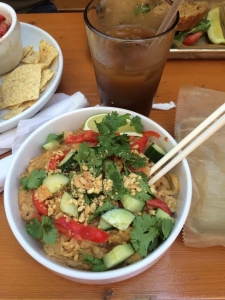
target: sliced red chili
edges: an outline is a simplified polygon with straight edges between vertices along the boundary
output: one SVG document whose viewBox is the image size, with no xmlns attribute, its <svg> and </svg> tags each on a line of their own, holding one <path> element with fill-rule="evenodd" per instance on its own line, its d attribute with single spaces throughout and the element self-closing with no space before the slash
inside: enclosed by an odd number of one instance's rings
<svg viewBox="0 0 225 300">
<path fill-rule="evenodd" d="M 40 202 L 36 196 L 36 192 L 34 189 L 32 192 L 32 200 L 35 207 L 38 213 L 38 214 L 43 215 L 48 215 L 48 209 L 44 202 Z"/>
<path fill-rule="evenodd" d="M 81 143 L 85 142 L 94 143 L 98 142 L 98 139 L 99 133 L 96 132 L 92 130 L 88 130 L 83 133 L 75 135 L 73 134 L 68 135 L 65 139 L 64 142 L 67 144 Z"/>
<path fill-rule="evenodd" d="M 142 132 L 143 136 L 152 137 L 160 138 L 162 136 L 160 134 L 154 131 L 144 131 Z"/>
<path fill-rule="evenodd" d="M 81 224 L 71 219 L 67 220 L 64 216 L 55 220 L 55 224 L 56 228 L 59 225 L 63 227 L 64 229 L 60 228 L 59 226 L 59 231 L 65 234 L 70 237 L 77 239 L 87 240 L 99 243 L 104 243 L 108 240 L 109 234 L 106 232 L 93 226 Z M 69 231 L 65 231 L 65 229 L 67 230 Z"/>
<path fill-rule="evenodd" d="M 171 216 L 172 216 L 172 212 L 171 211 L 167 205 L 164 201 L 158 198 L 154 199 L 151 199 L 146 202 L 148 206 L 154 207 L 155 208 L 159 208 L 166 212 L 167 213 Z"/>
</svg>

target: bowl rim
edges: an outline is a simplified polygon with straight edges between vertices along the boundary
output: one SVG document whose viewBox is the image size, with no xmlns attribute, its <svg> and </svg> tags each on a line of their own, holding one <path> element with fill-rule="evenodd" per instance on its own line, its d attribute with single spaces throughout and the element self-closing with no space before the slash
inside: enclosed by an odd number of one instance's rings
<svg viewBox="0 0 225 300">
<path fill-rule="evenodd" d="M 47 268 L 61 276 L 69 278 L 76 281 L 82 280 L 88 283 L 97 283 L 116 279 L 117 278 L 124 277 L 129 278 L 129 274 L 135 270 L 136 275 L 142 272 L 155 262 L 168 250 L 181 231 L 187 217 L 190 208 L 192 192 L 192 182 L 190 169 L 186 158 L 182 160 L 183 167 L 185 171 L 187 179 L 187 193 L 186 197 L 187 201 L 184 205 L 183 211 L 180 218 L 169 237 L 165 241 L 146 257 L 135 263 L 118 269 L 101 272 L 86 271 L 69 268 L 71 267 L 61 265 L 50 258 L 43 252 L 43 255 L 35 251 L 29 243 L 23 237 L 16 225 L 11 213 L 10 202 L 8 201 L 10 192 L 10 178 L 13 169 L 18 159 L 31 140 L 37 133 L 42 131 L 51 124 L 61 119 L 75 114 L 76 115 L 88 110 L 94 114 L 95 110 L 99 112 L 97 113 L 116 111 L 119 113 L 130 113 L 134 115 L 134 112 L 124 109 L 113 107 L 89 107 L 87 108 L 82 108 L 62 115 L 47 122 L 34 131 L 23 143 L 17 151 L 14 156 L 8 171 L 5 183 L 4 202 L 5 211 L 9 225 L 14 235 L 19 243 L 26 252 L 38 262 Z M 173 145 L 177 145 L 175 139 L 160 125 L 152 120 L 135 112 L 136 115 L 153 124 L 166 134 Z M 135 276 L 133 273 L 130 277 Z"/>
</svg>

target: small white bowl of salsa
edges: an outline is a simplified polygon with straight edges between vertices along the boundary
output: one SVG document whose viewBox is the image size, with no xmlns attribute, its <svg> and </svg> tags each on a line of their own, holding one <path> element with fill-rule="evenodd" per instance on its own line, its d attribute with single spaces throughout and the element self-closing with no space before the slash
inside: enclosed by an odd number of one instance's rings
<svg viewBox="0 0 225 300">
<path fill-rule="evenodd" d="M 4 74 L 10 71 L 16 67 L 19 63 L 22 57 L 23 52 L 23 48 L 21 39 L 21 35 L 20 24 L 17 17 L 16 13 L 12 7 L 4 3 L 0 2 L 0 62 L 1 60 L 0 69 L 0 75 Z"/>
</svg>

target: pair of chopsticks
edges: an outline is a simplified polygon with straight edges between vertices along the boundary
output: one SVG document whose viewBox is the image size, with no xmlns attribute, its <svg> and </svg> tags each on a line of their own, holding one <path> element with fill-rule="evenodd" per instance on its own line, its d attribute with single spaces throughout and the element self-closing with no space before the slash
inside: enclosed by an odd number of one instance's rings
<svg viewBox="0 0 225 300">
<path fill-rule="evenodd" d="M 225 103 L 222 105 L 206 119 L 179 143 L 171 150 L 151 168 L 150 175 L 154 175 L 148 182 L 149 186 L 153 184 L 168 172 L 183 159 L 187 156 L 200 145 L 225 124 Z M 178 152 L 180 153 L 176 156 L 158 172 L 155 174 L 156 171 L 161 167 Z M 183 148 L 189 143 L 191 143 L 184 149 Z M 179 150 L 183 149 L 182 151 Z"/>
</svg>

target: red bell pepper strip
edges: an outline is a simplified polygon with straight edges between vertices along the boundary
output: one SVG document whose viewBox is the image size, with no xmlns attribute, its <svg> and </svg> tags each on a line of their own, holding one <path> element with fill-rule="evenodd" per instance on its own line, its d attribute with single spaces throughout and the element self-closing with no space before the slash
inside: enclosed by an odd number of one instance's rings
<svg viewBox="0 0 225 300">
<path fill-rule="evenodd" d="M 132 143 L 131 144 L 131 148 L 135 148 L 136 149 L 140 152 L 143 152 L 145 149 L 148 141 L 148 137 L 146 136 L 142 136 L 144 137 L 141 137 L 137 139 Z"/>
<path fill-rule="evenodd" d="M 109 234 L 106 232 L 90 225 L 87 225 L 81 224 L 71 219 L 67 220 L 67 218 L 65 217 L 60 217 L 62 218 L 55 219 L 55 225 L 58 230 L 62 233 L 69 237 L 81 240 L 87 240 L 99 243 L 104 243 L 108 240 Z"/>
<path fill-rule="evenodd" d="M 146 202 L 148 206 L 154 207 L 155 208 L 159 208 L 163 210 L 163 211 L 167 213 L 171 216 L 172 216 L 172 213 L 166 203 L 162 200 L 158 198 L 154 199 L 151 199 Z"/>
<path fill-rule="evenodd" d="M 68 135 L 65 139 L 64 142 L 67 144 L 81 143 L 85 142 L 96 143 L 98 142 L 97 136 L 98 138 L 99 135 L 100 134 L 92 130 L 88 130 L 83 133 L 75 135 L 73 134 Z"/>
<path fill-rule="evenodd" d="M 44 202 L 41 202 L 37 199 L 36 194 L 34 189 L 32 192 L 32 200 L 35 207 L 38 213 L 38 214 L 43 215 L 48 215 L 48 209 Z"/>
<path fill-rule="evenodd" d="M 60 161 L 62 161 L 69 152 L 69 150 L 67 150 L 63 151 L 61 154 L 55 153 L 54 153 L 49 162 L 48 169 L 51 170 L 55 170 L 57 167 Z"/>
<path fill-rule="evenodd" d="M 160 138 L 162 136 L 160 134 L 154 131 L 144 131 L 142 132 L 143 136 L 152 137 Z"/>
</svg>

